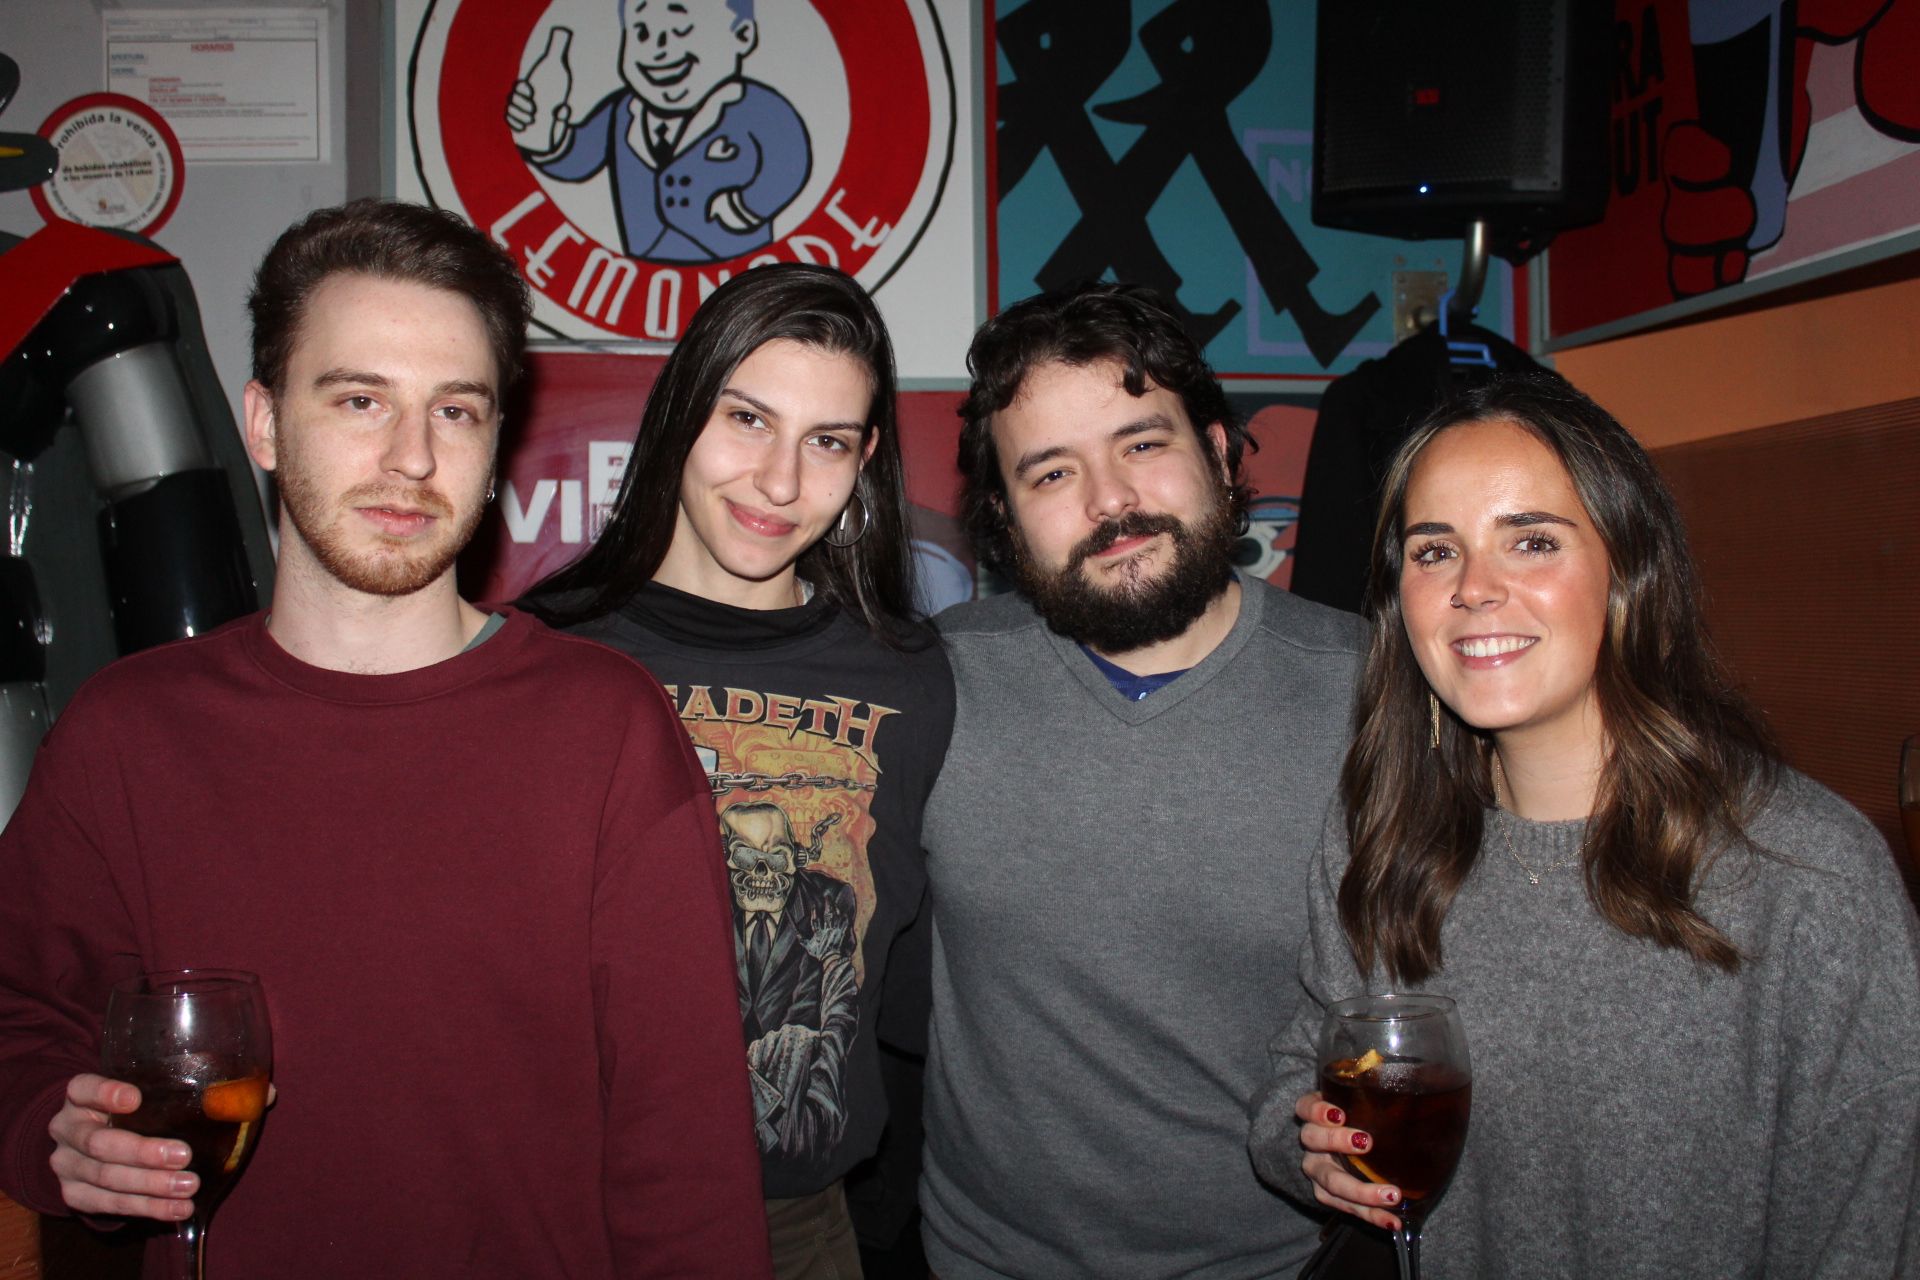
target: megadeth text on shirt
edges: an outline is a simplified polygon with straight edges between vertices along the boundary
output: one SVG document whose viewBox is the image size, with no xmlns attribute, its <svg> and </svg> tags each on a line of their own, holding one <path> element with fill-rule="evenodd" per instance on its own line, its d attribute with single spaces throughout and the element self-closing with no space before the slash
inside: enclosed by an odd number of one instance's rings
<svg viewBox="0 0 1920 1280">
<path fill-rule="evenodd" d="M 887 717 L 899 714 L 897 709 L 837 696 L 824 699 L 805 699 L 776 693 L 726 687 L 717 690 L 707 685 L 664 686 L 682 721 L 720 721 L 748 724 L 762 724 L 796 733 L 802 731 L 830 739 L 837 745 L 849 748 L 878 769 L 875 743 L 880 723 Z"/>
</svg>

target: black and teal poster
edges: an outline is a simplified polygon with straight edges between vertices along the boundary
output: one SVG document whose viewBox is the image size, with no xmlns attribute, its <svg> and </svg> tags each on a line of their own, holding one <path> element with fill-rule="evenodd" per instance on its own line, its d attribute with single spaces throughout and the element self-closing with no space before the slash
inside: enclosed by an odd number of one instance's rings
<svg viewBox="0 0 1920 1280">
<path fill-rule="evenodd" d="M 1317 227 L 1310 221 L 1314 72 L 1314 5 L 1296 0 L 1029 0 L 991 5 L 985 21 L 998 69 L 989 99 L 990 306 L 995 309 L 1039 291 L 1095 278 L 1153 285 L 1179 303 L 1217 372 L 1228 376 L 1329 378 L 1387 350 L 1394 343 L 1392 293 L 1395 270 L 1459 270 L 1459 241 L 1404 242 Z M 1481 301 L 1480 323 L 1511 335 L 1515 320 L 1511 272 L 1496 262 Z"/>
</svg>

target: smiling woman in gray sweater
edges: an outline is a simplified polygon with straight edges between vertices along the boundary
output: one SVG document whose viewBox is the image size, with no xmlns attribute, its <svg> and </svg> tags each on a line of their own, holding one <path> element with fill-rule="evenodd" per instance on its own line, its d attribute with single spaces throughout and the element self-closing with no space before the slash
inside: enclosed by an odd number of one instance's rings
<svg viewBox="0 0 1920 1280">
<path fill-rule="evenodd" d="M 1255 1102 L 1250 1148 L 1260 1174 L 1282 1190 L 1393 1227 L 1401 1189 L 1358 1178 L 1340 1155 L 1387 1152 L 1315 1093 L 1317 1027 L 1328 1003 L 1362 992 L 1427 991 L 1455 998 L 1474 1059 L 1473 1115 L 1458 1172 L 1429 1215 L 1423 1258 L 1426 1277 L 1889 1276 L 1920 1269 L 1920 936 L 1885 843 L 1858 812 L 1779 761 L 1704 643 L 1695 577 L 1673 503 L 1645 455 L 1616 421 L 1557 377 L 1534 375 L 1493 381 L 1439 411 L 1411 436 L 1390 474 L 1373 559 L 1373 639 L 1361 687 L 1358 733 L 1343 775 L 1344 814 L 1331 819 L 1311 883 L 1302 1013 L 1273 1040 L 1270 1082 Z"/>
</svg>

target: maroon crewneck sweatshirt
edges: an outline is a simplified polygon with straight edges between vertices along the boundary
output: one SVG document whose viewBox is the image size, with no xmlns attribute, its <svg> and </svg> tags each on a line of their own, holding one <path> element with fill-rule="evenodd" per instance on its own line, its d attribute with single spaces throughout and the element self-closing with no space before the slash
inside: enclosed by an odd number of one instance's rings
<svg viewBox="0 0 1920 1280">
<path fill-rule="evenodd" d="M 81 689 L 42 747 L 25 799 L 0 840 L 0 1187 L 33 1209 L 62 1212 L 46 1129 L 72 1073 L 97 1069 L 99 1025 L 111 981 L 139 968 L 232 967 L 259 972 L 269 994 L 279 1095 L 251 1159 L 208 1233 L 209 1277 L 764 1277 L 769 1263 L 733 973 L 728 894 L 708 786 L 661 688 L 632 661 L 516 614 L 478 648 L 417 672 L 367 676 L 315 669 L 280 650 L 257 617 L 113 664 Z"/>
</svg>

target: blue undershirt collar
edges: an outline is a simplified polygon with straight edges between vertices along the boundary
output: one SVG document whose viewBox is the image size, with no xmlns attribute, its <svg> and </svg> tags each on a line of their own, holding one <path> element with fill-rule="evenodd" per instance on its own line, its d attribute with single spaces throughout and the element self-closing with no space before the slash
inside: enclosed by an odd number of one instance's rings
<svg viewBox="0 0 1920 1280">
<path fill-rule="evenodd" d="M 1189 669 L 1144 675 L 1137 675 L 1105 659 L 1082 643 L 1080 648 L 1120 694 L 1129 701 L 1138 702 L 1177 679 Z"/>
</svg>

